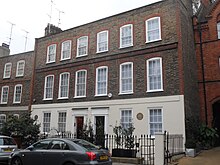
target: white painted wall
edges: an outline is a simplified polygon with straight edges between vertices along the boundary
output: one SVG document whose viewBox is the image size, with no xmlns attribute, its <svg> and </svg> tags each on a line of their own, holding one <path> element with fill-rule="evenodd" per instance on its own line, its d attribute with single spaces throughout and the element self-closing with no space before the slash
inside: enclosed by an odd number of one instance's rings
<svg viewBox="0 0 220 165">
<path fill-rule="evenodd" d="M 75 116 L 83 116 L 89 120 L 93 122 L 94 120 L 94 116 L 99 114 L 99 113 L 106 117 L 106 123 L 105 132 L 111 135 L 113 130 L 111 126 L 115 126 L 115 124 L 120 122 L 120 109 L 127 108 L 131 108 L 133 111 L 133 120 L 135 129 L 134 133 L 138 135 L 143 134 L 149 134 L 149 108 L 162 108 L 163 118 L 163 130 L 167 131 L 171 134 L 182 134 L 185 138 L 185 127 L 184 104 L 184 96 L 180 95 L 174 96 L 158 97 L 129 99 L 113 100 L 110 99 L 106 101 L 84 102 L 78 102 L 54 104 L 48 104 L 32 105 L 32 114 L 33 118 L 37 114 L 38 118 L 37 122 L 43 124 L 43 112 L 51 112 L 51 128 L 58 128 L 58 112 L 63 111 L 67 111 L 67 122 L 66 131 L 74 132 L 74 122 Z M 143 114 L 143 120 L 138 120 L 136 116 L 139 112 Z M 42 132 L 42 126 L 41 129 Z"/>
</svg>

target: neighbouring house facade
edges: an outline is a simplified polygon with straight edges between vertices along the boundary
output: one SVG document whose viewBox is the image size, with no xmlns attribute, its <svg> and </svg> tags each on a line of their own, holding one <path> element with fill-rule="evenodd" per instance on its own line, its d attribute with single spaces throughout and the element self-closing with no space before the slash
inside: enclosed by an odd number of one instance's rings
<svg viewBox="0 0 220 165">
<path fill-rule="evenodd" d="M 8 45 L 4 44 L 3 43 L 0 47 L 0 80 L 0 127 L 1 129 L 3 123 L 7 120 L 7 116 L 10 115 L 14 115 L 18 117 L 23 113 L 25 113 L 29 111 L 31 102 L 30 101 L 30 92 L 31 88 L 30 87 L 32 83 L 31 84 L 33 70 L 34 56 L 34 52 L 32 51 L 13 55 L 9 55 L 10 51 Z"/>
<path fill-rule="evenodd" d="M 200 9 L 195 16 L 194 19 L 195 38 L 196 48 L 197 61 L 198 69 L 198 76 L 200 97 L 201 113 L 201 117 L 202 121 L 211 127 L 217 128 L 220 136 L 220 1 L 218 0 L 213 1 L 207 0 L 202 0 L 202 3 Z"/>
<path fill-rule="evenodd" d="M 134 133 L 138 135 L 143 134 L 149 134 L 153 135 L 157 132 L 162 132 L 166 130 L 172 133 L 190 136 L 190 122 L 195 121 L 199 116 L 197 72 L 196 71 L 196 58 L 194 48 L 194 40 L 192 22 L 192 10 L 191 3 L 187 0 L 165 0 L 106 18 L 70 29 L 52 34 L 45 32 L 46 36 L 35 40 L 35 64 L 33 92 L 31 96 L 32 104 L 32 115 L 41 125 L 41 133 L 49 133 L 52 128 L 60 132 L 71 132 L 78 138 L 84 125 L 91 123 L 95 132 L 100 131 L 106 134 L 113 134 L 113 126 L 121 124 L 124 127 L 128 127 L 131 122 L 134 124 L 135 129 Z M 46 30 L 54 27 L 49 25 Z"/>
</svg>

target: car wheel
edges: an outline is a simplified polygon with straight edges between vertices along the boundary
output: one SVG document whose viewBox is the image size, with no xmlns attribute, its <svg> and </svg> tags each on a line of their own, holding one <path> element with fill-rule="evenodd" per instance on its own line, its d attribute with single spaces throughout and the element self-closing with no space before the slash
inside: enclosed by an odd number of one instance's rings
<svg viewBox="0 0 220 165">
<path fill-rule="evenodd" d="M 22 165 L 22 162 L 20 158 L 16 157 L 13 159 L 12 158 L 11 165 Z"/>
</svg>

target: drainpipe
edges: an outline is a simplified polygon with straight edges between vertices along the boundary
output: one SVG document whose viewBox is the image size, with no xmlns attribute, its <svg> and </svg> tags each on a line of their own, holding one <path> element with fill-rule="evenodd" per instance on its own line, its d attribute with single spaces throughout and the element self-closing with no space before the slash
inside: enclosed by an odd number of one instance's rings
<svg viewBox="0 0 220 165">
<path fill-rule="evenodd" d="M 206 91 L 205 76 L 204 61 L 203 48 L 202 37 L 201 22 L 199 22 L 199 28 L 198 26 L 199 33 L 200 49 L 201 64 L 202 66 L 202 77 L 203 93 L 204 102 L 205 114 L 205 122 L 207 126 L 208 124 L 208 119 L 207 106 L 207 102 Z"/>
</svg>

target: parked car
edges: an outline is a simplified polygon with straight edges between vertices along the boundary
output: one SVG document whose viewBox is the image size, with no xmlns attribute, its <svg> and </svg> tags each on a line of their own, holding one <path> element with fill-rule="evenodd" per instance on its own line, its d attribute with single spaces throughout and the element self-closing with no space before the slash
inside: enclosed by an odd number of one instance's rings
<svg viewBox="0 0 220 165">
<path fill-rule="evenodd" d="M 0 163 L 1 165 L 4 161 L 6 164 L 12 151 L 17 148 L 17 146 L 13 138 L 12 137 L 4 136 L 0 135 Z"/>
<path fill-rule="evenodd" d="M 112 165 L 112 162 L 111 157 L 108 151 L 97 146 L 87 141 L 80 139 L 73 139 L 53 138 L 49 138 L 37 142 L 34 144 L 23 150 L 16 151 L 12 152 L 12 153 L 9 160 L 9 164 L 12 165 L 83 165 Z"/>
</svg>

